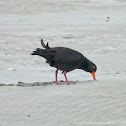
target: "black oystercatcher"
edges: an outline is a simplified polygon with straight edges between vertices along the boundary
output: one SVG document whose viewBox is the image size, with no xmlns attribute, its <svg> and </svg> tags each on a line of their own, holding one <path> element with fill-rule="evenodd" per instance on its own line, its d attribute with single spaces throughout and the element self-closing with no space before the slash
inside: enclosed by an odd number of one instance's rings
<svg viewBox="0 0 126 126">
<path fill-rule="evenodd" d="M 34 51 L 33 51 L 31 55 L 38 55 L 43 57 L 47 60 L 46 62 L 50 64 L 50 66 L 57 68 L 56 73 L 56 78 L 55 82 L 58 86 L 59 85 L 62 83 L 58 83 L 57 78 L 58 70 L 59 70 L 63 71 L 66 81 L 66 82 L 69 86 L 69 84 L 73 84 L 75 83 L 71 83 L 67 80 L 66 73 L 75 69 L 81 69 L 87 72 L 90 72 L 92 74 L 93 78 L 93 80 L 97 79 L 95 77 L 95 73 L 97 69 L 96 65 L 85 57 L 79 52 L 69 48 L 63 47 L 58 47 L 50 48 L 47 42 L 47 45 L 45 45 L 42 38 L 41 41 L 41 45 L 46 49 L 42 49 L 38 48 Z"/>
</svg>

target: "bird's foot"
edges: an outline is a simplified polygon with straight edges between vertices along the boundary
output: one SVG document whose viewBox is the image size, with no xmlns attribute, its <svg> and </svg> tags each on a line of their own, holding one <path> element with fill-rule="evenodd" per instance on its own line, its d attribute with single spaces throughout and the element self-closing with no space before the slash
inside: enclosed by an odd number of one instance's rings
<svg viewBox="0 0 126 126">
<path fill-rule="evenodd" d="M 74 84 L 76 83 L 71 83 L 67 81 L 67 83 L 66 81 L 67 85 Z"/>
<path fill-rule="evenodd" d="M 55 81 L 56 85 L 61 85 L 65 83 L 60 83 L 56 81 L 56 83 Z"/>
</svg>

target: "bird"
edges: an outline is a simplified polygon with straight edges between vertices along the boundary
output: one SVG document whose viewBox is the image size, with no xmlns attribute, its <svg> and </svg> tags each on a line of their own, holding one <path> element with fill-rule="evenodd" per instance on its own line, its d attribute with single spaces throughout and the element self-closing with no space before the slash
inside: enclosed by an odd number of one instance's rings
<svg viewBox="0 0 126 126">
<path fill-rule="evenodd" d="M 45 45 L 43 39 L 41 39 L 41 44 L 43 48 L 44 46 L 44 49 L 38 48 L 34 50 L 31 54 L 32 55 L 37 55 L 42 57 L 46 59 L 46 63 L 47 63 L 51 66 L 56 68 L 55 75 L 55 82 L 57 85 L 61 85 L 63 83 L 59 83 L 57 78 L 58 72 L 58 70 L 61 70 L 64 75 L 65 79 L 66 79 L 66 83 L 67 85 L 71 84 L 75 84 L 73 83 L 68 81 L 66 74 L 67 73 L 73 70 L 77 69 L 81 69 L 92 74 L 93 78 L 93 80 L 96 80 L 95 73 L 97 69 L 97 67 L 93 62 L 88 59 L 81 53 L 75 50 L 65 47 L 51 47 L 53 48 L 49 47 L 48 41 Z"/>
</svg>

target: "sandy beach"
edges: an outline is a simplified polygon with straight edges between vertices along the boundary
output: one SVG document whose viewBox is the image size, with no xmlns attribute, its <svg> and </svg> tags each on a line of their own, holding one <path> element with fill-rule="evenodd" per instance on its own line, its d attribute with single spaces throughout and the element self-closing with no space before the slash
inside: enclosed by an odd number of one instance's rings
<svg viewBox="0 0 126 126">
<path fill-rule="evenodd" d="M 12 0 L 11 1 L 5 0 L 0 2 L 0 126 L 126 126 L 126 13 L 126 0 L 47 0 L 29 0 L 25 1 L 21 0 L 20 1 Z M 35 56 L 29 55 L 35 48 L 42 48 L 40 42 L 41 37 L 45 42 L 49 42 L 50 47 L 61 46 L 72 48 L 80 52 L 97 65 L 98 69 L 96 73 L 96 81 L 93 81 L 91 74 L 80 70 L 75 70 L 67 74 L 69 80 L 77 83 L 73 85 L 62 84 L 64 85 L 55 85 L 54 81 L 55 79 L 55 68 L 51 67 L 45 63 L 45 59 Z M 65 81 L 64 76 L 59 71 L 58 80 Z"/>
</svg>

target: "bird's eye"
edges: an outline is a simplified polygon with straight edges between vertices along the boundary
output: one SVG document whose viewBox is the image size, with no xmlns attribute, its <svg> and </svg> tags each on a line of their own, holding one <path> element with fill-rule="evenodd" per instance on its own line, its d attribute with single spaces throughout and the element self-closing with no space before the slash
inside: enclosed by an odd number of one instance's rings
<svg viewBox="0 0 126 126">
<path fill-rule="evenodd" d="M 92 67 L 95 69 L 95 66 Z"/>
</svg>

